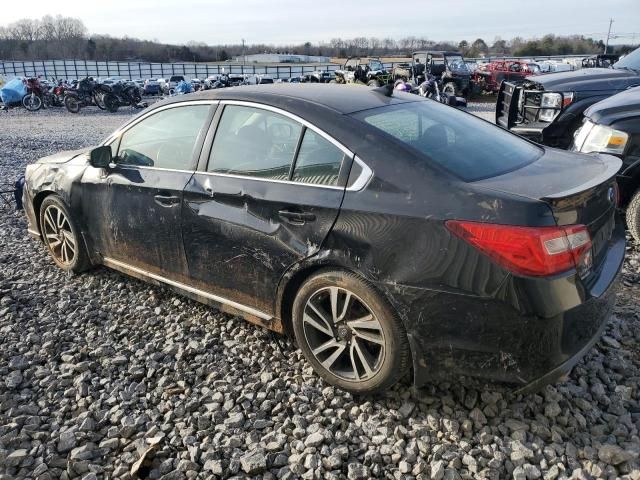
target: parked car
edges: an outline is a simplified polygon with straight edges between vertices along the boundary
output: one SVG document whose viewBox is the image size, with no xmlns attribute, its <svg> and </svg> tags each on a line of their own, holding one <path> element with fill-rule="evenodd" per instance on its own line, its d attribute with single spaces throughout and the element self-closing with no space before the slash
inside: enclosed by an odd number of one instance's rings
<svg viewBox="0 0 640 480">
<path fill-rule="evenodd" d="M 626 217 L 628 230 L 640 245 L 640 87 L 635 87 L 601 101 L 588 108 L 584 113 L 585 119 L 581 127 L 576 131 L 571 150 L 587 153 L 598 152 L 612 154 L 620 157 L 623 163 L 617 179 L 620 189 L 620 206 L 626 209 Z"/>
<path fill-rule="evenodd" d="M 144 84 L 144 89 L 143 91 L 144 95 L 157 95 L 162 93 L 161 89 L 161 85 L 159 81 L 156 79 L 147 79 Z"/>
<path fill-rule="evenodd" d="M 315 371 L 329 383 L 357 393 L 385 390 L 412 370 L 416 384 L 439 378 L 455 379 L 468 375 L 511 384 L 526 390 L 536 389 L 566 373 L 599 338 L 614 304 L 616 280 L 625 254 L 624 232 L 615 220 L 615 175 L 622 162 L 614 156 L 577 154 L 538 146 L 471 115 L 416 95 L 319 84 L 300 86 L 279 84 L 204 91 L 196 97 L 180 96 L 156 104 L 111 135 L 98 147 L 53 155 L 27 166 L 24 200 L 29 232 L 42 241 L 57 266 L 76 273 L 99 264 L 177 291 L 242 317 L 267 329 L 292 335 Z"/>
<path fill-rule="evenodd" d="M 615 63 L 612 68 L 591 68 L 568 72 L 554 73 L 526 77 L 523 82 L 504 82 L 499 90 L 496 107 L 496 124 L 545 145 L 567 149 L 573 140 L 573 133 L 582 124 L 584 111 L 590 106 L 631 86 L 640 85 L 640 49 L 637 49 L 623 59 Z"/>
<path fill-rule="evenodd" d="M 541 73 L 549 73 L 556 72 L 569 71 L 573 70 L 572 65 L 564 62 L 552 60 L 545 60 L 538 62 L 539 68 L 540 66 Z"/>
<path fill-rule="evenodd" d="M 180 75 L 173 75 L 175 76 L 171 76 L 168 82 L 166 82 L 163 88 L 165 94 L 171 94 L 175 93 L 175 89 L 180 82 L 182 81 L 186 81 L 184 76 Z"/>
<path fill-rule="evenodd" d="M 306 81 L 312 83 L 329 83 L 336 78 L 335 72 L 318 70 L 305 75 Z"/>
</svg>

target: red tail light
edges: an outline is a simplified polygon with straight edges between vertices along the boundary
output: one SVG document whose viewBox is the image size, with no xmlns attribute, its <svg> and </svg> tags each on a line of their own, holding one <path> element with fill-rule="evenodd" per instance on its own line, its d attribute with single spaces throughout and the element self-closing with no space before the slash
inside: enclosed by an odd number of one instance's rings
<svg viewBox="0 0 640 480">
<path fill-rule="evenodd" d="M 449 220 L 445 224 L 451 232 L 469 243 L 501 265 L 514 273 L 529 276 L 545 276 L 552 275 L 575 268 L 581 271 L 591 266 L 591 239 L 588 231 L 584 225 L 575 225 L 564 227 L 527 227 Z"/>
</svg>

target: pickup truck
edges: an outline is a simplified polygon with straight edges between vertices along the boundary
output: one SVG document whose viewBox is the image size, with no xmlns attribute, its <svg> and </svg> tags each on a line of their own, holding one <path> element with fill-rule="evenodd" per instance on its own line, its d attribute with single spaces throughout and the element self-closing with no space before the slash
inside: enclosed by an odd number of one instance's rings
<svg viewBox="0 0 640 480">
<path fill-rule="evenodd" d="M 576 131 L 571 150 L 586 153 L 605 153 L 618 156 L 624 162 L 618 174 L 617 181 L 619 188 L 619 206 L 626 209 L 626 217 L 628 230 L 640 245 L 640 87 L 636 87 L 610 97 L 595 104 L 585 110 L 584 115 L 585 119 L 580 128 Z"/>
<path fill-rule="evenodd" d="M 640 47 L 617 62 L 610 68 L 589 68 L 576 71 L 553 73 L 535 76 L 527 76 L 522 82 L 506 81 L 500 85 L 496 106 L 496 124 L 513 132 L 548 146 L 566 149 L 571 145 L 574 131 L 582 124 L 585 109 L 596 103 L 631 87 L 640 85 Z"/>
</svg>

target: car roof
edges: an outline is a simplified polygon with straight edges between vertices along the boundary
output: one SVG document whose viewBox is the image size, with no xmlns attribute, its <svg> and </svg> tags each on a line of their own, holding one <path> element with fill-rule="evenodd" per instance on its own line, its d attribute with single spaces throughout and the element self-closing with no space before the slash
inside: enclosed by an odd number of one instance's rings
<svg viewBox="0 0 640 480">
<path fill-rule="evenodd" d="M 341 114 L 348 114 L 358 111 L 390 105 L 426 100 L 421 96 L 394 92 L 392 96 L 387 96 L 379 90 L 364 86 L 353 86 L 334 84 L 320 84 L 312 83 L 293 86 L 286 83 L 275 83 L 277 84 L 243 86 L 212 90 L 174 97 L 154 104 L 160 106 L 169 103 L 178 103 L 204 99 L 246 101 L 260 103 L 293 111 L 301 111 L 308 107 L 329 109 Z"/>
</svg>

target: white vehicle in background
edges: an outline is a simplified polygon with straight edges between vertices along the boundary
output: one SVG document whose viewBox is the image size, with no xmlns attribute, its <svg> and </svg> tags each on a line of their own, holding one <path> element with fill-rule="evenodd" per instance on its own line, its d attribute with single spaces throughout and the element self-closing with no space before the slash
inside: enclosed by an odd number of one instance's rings
<svg viewBox="0 0 640 480">
<path fill-rule="evenodd" d="M 570 71 L 574 69 L 571 64 L 565 63 L 560 61 L 550 60 L 545 60 L 537 62 L 541 72 L 544 73 L 550 73 L 557 72 Z"/>
<path fill-rule="evenodd" d="M 164 84 L 163 88 L 163 92 L 166 94 L 170 94 L 170 95 L 175 93 L 175 89 L 178 84 L 179 83 L 186 80 L 184 76 L 182 75 L 174 75 L 169 78 L 169 81 Z"/>
</svg>

